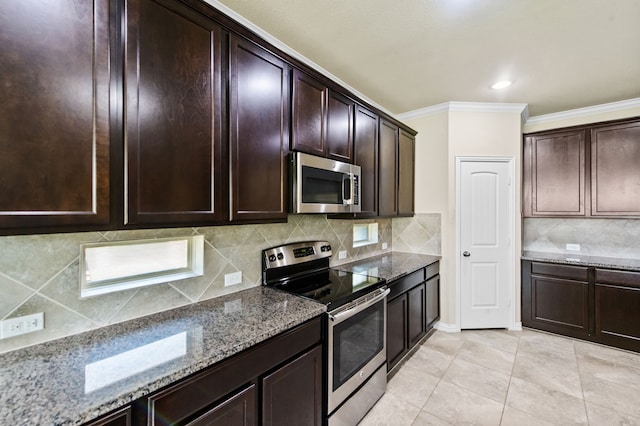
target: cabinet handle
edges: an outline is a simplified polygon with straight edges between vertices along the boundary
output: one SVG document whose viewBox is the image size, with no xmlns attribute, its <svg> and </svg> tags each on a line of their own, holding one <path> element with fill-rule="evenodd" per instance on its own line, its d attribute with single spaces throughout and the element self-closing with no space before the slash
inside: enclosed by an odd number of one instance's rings
<svg viewBox="0 0 640 426">
<path fill-rule="evenodd" d="M 469 257 L 471 255 L 470 252 L 466 251 L 464 251 L 463 254 L 464 257 Z"/>
</svg>

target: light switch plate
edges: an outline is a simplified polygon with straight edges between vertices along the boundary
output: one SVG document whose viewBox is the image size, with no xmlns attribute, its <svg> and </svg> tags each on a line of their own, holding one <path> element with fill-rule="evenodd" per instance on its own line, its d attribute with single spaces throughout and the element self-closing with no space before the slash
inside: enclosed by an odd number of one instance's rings
<svg viewBox="0 0 640 426">
<path fill-rule="evenodd" d="M 225 274 L 225 287 L 228 286 L 240 284 L 242 281 L 242 271 L 238 271 L 233 273 Z"/>
</svg>

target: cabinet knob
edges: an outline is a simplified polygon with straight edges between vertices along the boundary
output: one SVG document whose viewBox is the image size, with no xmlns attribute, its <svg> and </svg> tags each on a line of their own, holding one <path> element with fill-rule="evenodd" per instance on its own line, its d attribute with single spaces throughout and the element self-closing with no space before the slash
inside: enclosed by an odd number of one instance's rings
<svg viewBox="0 0 640 426">
<path fill-rule="evenodd" d="M 471 255 L 470 252 L 466 251 L 464 251 L 463 254 L 464 257 L 469 257 Z"/>
</svg>

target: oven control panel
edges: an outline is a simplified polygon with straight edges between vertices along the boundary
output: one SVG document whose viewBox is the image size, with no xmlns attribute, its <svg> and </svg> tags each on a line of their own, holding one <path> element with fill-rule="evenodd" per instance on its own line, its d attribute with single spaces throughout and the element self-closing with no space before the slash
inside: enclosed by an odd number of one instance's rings
<svg viewBox="0 0 640 426">
<path fill-rule="evenodd" d="M 292 265 L 330 257 L 332 254 L 332 248 L 328 241 L 308 241 L 302 242 L 292 243 L 263 250 L 263 268 L 267 269 Z"/>
</svg>

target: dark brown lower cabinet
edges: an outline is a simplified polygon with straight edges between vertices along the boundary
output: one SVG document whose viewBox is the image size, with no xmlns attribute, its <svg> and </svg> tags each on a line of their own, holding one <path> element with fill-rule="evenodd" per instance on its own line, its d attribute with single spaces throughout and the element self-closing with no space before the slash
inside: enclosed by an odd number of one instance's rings
<svg viewBox="0 0 640 426">
<path fill-rule="evenodd" d="M 320 425 L 322 421 L 322 348 L 318 346 L 278 369 L 264 378 L 262 382 L 263 393 L 262 402 L 263 407 L 262 412 L 263 425 L 289 425 L 293 426 L 300 425 Z"/>
<path fill-rule="evenodd" d="M 391 371 L 421 340 L 433 327 L 439 316 L 439 262 L 435 263 L 389 283 L 390 292 L 387 304 L 387 371 Z"/>
<path fill-rule="evenodd" d="M 406 293 L 391 300 L 387 303 L 387 357 L 388 371 L 397 364 L 406 352 L 407 344 L 407 298 Z"/>
<path fill-rule="evenodd" d="M 425 283 L 422 283 L 407 292 L 408 306 L 408 341 L 409 347 L 413 347 L 424 335 L 426 332 L 426 290 Z"/>
<path fill-rule="evenodd" d="M 90 426 L 185 425 L 193 426 L 210 425 L 320 425 L 324 416 L 322 409 L 322 391 L 323 381 L 321 316 L 309 321 L 177 382 L 133 402 L 129 407 L 125 407 L 91 422 Z"/>
<path fill-rule="evenodd" d="M 427 279 L 425 284 L 426 288 L 426 299 L 427 303 L 426 308 L 426 322 L 427 330 L 431 330 L 435 324 L 440 318 L 440 306 L 439 302 L 440 298 L 439 292 L 440 282 L 440 278 L 439 274 Z M 429 276 L 429 268 L 427 268 L 427 276 Z"/>
<path fill-rule="evenodd" d="M 565 265 L 531 261 L 522 261 L 522 321 L 524 326 L 640 352 L 640 273 L 627 271 L 602 269 L 593 267 Z"/>
<path fill-rule="evenodd" d="M 529 273 L 523 283 L 523 296 L 526 292 L 527 298 L 523 297 L 523 325 L 535 328 L 579 338 L 587 337 L 589 333 L 589 301 L 588 268 L 580 266 L 558 265 L 536 262 L 531 262 L 528 267 Z"/>
<path fill-rule="evenodd" d="M 255 383 L 235 394 L 225 401 L 214 407 L 201 416 L 187 424 L 187 426 L 226 426 L 230 425 L 247 426 L 257 425 L 256 412 L 256 403 L 257 393 Z"/>
<path fill-rule="evenodd" d="M 634 272 L 595 269 L 595 337 L 602 343 L 636 351 L 640 351 L 640 273 Z"/>
<path fill-rule="evenodd" d="M 131 406 L 126 406 L 128 407 L 121 408 L 113 412 L 99 418 L 86 424 L 86 426 L 131 426 Z"/>
</svg>

